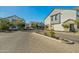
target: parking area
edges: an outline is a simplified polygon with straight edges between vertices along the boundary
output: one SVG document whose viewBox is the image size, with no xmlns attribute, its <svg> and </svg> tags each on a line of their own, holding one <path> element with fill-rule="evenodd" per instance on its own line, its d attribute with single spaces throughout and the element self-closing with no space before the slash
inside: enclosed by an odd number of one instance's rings
<svg viewBox="0 0 79 59">
<path fill-rule="evenodd" d="M 0 33 L 0 52 L 6 52 L 11 53 L 9 52 L 18 53 L 16 52 L 21 53 L 29 53 L 33 52 L 34 53 L 39 53 L 37 52 L 42 53 L 42 52 L 45 53 L 49 53 L 56 52 L 54 53 L 61 52 L 79 52 L 79 44 L 67 44 L 60 42 L 62 41 L 57 41 L 56 39 L 48 37 L 38 34 L 33 31 L 29 32 L 31 31 L 14 31 L 16 32 L 8 33 Z"/>
</svg>

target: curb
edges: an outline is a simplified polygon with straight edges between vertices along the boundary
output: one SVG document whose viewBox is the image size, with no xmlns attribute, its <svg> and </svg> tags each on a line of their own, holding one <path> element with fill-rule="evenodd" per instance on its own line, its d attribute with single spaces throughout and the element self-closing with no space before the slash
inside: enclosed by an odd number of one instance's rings
<svg viewBox="0 0 79 59">
<path fill-rule="evenodd" d="M 57 40 L 57 39 L 46 36 L 35 32 L 32 33 L 34 34 L 47 38 L 50 40 L 56 41 L 59 42 L 63 42 L 61 40 Z"/>
</svg>

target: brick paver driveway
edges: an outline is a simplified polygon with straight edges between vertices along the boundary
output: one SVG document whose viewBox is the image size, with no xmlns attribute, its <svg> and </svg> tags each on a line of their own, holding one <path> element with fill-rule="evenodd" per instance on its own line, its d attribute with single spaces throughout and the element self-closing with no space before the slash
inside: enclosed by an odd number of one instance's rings
<svg viewBox="0 0 79 59">
<path fill-rule="evenodd" d="M 17 32 L 9 33 L 0 33 L 0 52 L 25 52 L 29 53 L 34 52 L 79 52 L 79 44 L 74 44 L 72 45 L 63 43 L 60 41 L 54 40 L 56 39 L 52 39 L 48 37 L 47 37 L 37 34 L 34 33 L 29 31 L 30 32 L 26 32 L 18 31 Z"/>
</svg>

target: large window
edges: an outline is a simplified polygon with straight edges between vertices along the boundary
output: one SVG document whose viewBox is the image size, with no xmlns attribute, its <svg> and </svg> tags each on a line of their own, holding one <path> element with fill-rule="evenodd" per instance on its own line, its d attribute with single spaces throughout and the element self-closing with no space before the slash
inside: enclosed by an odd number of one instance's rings
<svg viewBox="0 0 79 59">
<path fill-rule="evenodd" d="M 52 16 L 51 15 L 51 20 L 53 23 L 54 24 L 59 24 L 60 23 L 60 19 L 61 15 L 59 12 L 58 14 L 56 14 Z"/>
</svg>

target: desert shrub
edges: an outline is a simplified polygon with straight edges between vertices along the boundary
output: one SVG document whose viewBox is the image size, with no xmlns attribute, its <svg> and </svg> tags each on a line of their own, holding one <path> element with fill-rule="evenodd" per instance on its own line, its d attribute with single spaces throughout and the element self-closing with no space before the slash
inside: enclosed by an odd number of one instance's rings
<svg viewBox="0 0 79 59">
<path fill-rule="evenodd" d="M 55 37 L 55 32 L 51 30 L 47 31 L 46 33 L 43 33 L 47 36 L 51 37 Z"/>
<path fill-rule="evenodd" d="M 48 31 L 48 36 L 53 37 L 55 36 L 55 32 L 53 31 Z"/>
</svg>

